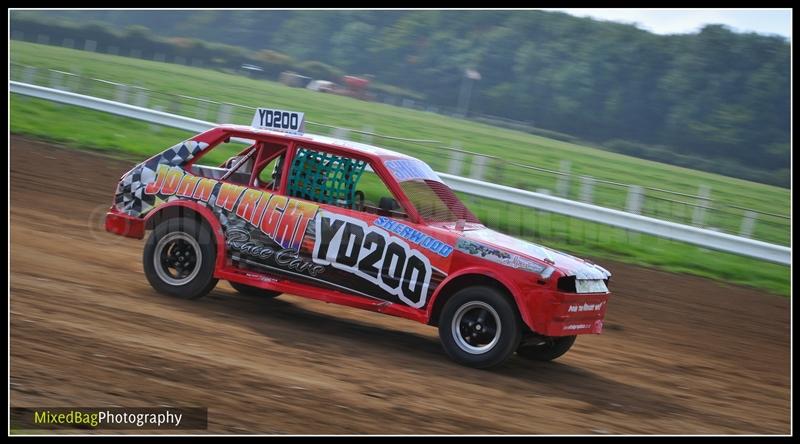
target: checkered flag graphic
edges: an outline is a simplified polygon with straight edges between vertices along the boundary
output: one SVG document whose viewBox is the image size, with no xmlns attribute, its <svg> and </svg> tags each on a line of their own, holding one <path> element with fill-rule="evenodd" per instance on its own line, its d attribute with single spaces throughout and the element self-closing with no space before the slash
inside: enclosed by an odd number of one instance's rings
<svg viewBox="0 0 800 444">
<path fill-rule="evenodd" d="M 159 204 L 165 201 L 155 195 L 144 194 L 144 190 L 147 184 L 155 180 L 158 165 L 180 166 L 186 163 L 208 147 L 208 143 L 188 140 L 171 147 L 159 154 L 136 166 L 124 176 L 118 184 L 115 196 L 115 205 L 118 210 L 132 216 L 140 216 L 146 213 Z"/>
</svg>

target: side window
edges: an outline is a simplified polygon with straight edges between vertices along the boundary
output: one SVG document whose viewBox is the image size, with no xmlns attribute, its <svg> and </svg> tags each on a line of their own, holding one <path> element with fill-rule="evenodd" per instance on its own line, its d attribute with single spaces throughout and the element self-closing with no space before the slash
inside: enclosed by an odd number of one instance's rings
<svg viewBox="0 0 800 444">
<path fill-rule="evenodd" d="M 359 184 L 356 193 L 357 200 L 355 205 L 355 209 L 369 213 L 395 218 L 407 219 L 408 215 L 393 195 L 391 191 L 382 179 L 370 169 L 365 171 Z"/>
<path fill-rule="evenodd" d="M 284 161 L 286 154 L 286 145 L 271 144 L 265 143 L 261 149 L 255 169 L 256 173 L 253 180 L 252 186 L 269 191 L 274 191 L 278 189 L 280 185 L 282 172 L 284 169 Z"/>
<path fill-rule="evenodd" d="M 209 178 L 247 185 L 250 179 L 254 166 L 259 144 L 254 141 L 247 141 L 251 144 L 244 149 L 244 145 L 239 142 L 225 142 L 215 147 L 209 152 L 191 165 L 191 173 L 201 177 Z"/>
<path fill-rule="evenodd" d="M 368 166 L 366 161 L 299 146 L 289 172 L 287 192 L 290 196 L 360 211 L 394 217 L 407 218 L 406 214 L 383 181 Z"/>
</svg>

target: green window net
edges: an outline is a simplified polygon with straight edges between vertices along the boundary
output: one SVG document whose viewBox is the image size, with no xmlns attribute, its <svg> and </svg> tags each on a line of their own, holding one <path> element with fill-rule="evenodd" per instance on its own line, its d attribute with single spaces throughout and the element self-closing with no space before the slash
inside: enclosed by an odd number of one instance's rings
<svg viewBox="0 0 800 444">
<path fill-rule="evenodd" d="M 353 204 L 356 187 L 366 165 L 366 161 L 353 159 L 333 154 L 313 150 L 300 147 L 292 163 L 288 181 L 288 192 L 290 196 L 318 202 L 351 208 Z"/>
</svg>

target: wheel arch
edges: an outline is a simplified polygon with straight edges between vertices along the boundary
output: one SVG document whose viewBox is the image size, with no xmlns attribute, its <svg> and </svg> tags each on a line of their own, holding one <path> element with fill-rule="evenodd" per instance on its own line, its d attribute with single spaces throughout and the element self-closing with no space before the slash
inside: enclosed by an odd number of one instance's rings
<svg viewBox="0 0 800 444">
<path fill-rule="evenodd" d="M 144 220 L 145 230 L 151 230 L 164 220 L 180 217 L 189 217 L 207 225 L 211 230 L 215 241 L 216 247 L 215 270 L 218 270 L 224 266 L 225 260 L 225 250 L 224 235 L 221 224 L 211 210 L 205 206 L 193 201 L 176 200 L 165 204 L 148 213 Z"/>
<path fill-rule="evenodd" d="M 470 269 L 450 276 L 440 284 L 433 296 L 431 301 L 428 306 L 427 322 L 429 325 L 438 326 L 439 319 L 442 309 L 449 298 L 462 289 L 472 286 L 479 285 L 488 286 L 496 289 L 509 298 L 523 322 L 527 324 L 526 305 L 520 303 L 518 289 L 513 283 L 503 277 L 498 275 L 490 270 L 482 269 Z"/>
</svg>

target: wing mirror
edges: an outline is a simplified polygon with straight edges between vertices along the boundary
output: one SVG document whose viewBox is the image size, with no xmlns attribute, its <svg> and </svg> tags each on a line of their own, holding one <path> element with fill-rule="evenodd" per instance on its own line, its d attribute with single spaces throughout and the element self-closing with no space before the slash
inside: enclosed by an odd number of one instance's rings
<svg viewBox="0 0 800 444">
<path fill-rule="evenodd" d="M 388 197 L 381 197 L 379 203 L 379 208 L 384 211 L 391 211 L 400 208 L 394 198 Z"/>
</svg>

